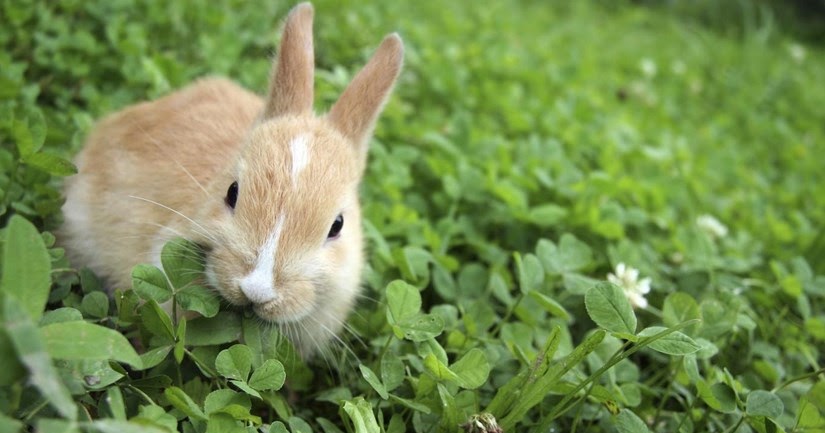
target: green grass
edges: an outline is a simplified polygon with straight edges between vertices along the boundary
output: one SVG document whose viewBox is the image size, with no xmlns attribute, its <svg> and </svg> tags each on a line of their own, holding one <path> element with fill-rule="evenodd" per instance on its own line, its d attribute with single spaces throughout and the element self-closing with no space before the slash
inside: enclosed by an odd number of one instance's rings
<svg viewBox="0 0 825 433">
<path fill-rule="evenodd" d="M 287 4 L 276 2 L 61 1 L 0 3 L 0 218 L 2 233 L 0 293 L 0 432 L 34 428 L 40 431 L 333 432 L 462 431 L 476 431 L 493 417 L 507 431 L 825 432 L 825 193 L 823 104 L 825 97 L 825 56 L 820 46 L 800 44 L 762 8 L 759 17 L 731 15 L 729 21 L 742 32 L 720 32 L 694 18 L 626 3 L 570 2 L 394 2 L 316 1 L 317 108 L 327 109 L 386 32 L 399 31 L 407 45 L 406 69 L 376 131 L 362 195 L 369 254 L 365 295 L 342 338 L 347 344 L 306 366 L 254 319 L 233 311 L 187 322 L 168 317 L 145 290 L 119 292 L 111 301 L 92 273 L 71 267 L 49 233 L 61 221 L 59 185 L 96 118 L 126 105 L 165 94 L 204 74 L 226 75 L 261 93 Z M 603 281 L 622 262 L 652 281 L 647 307 L 634 309 L 617 286 Z M 711 214 L 728 228 L 725 235 L 715 234 L 697 221 Z M 189 304 L 185 308 L 213 314 L 212 305 Z M 176 255 L 191 250 L 185 245 L 169 244 Z M 180 265 L 170 264 L 163 270 L 174 276 Z M 179 288 L 163 287 L 169 297 Z"/>
</svg>

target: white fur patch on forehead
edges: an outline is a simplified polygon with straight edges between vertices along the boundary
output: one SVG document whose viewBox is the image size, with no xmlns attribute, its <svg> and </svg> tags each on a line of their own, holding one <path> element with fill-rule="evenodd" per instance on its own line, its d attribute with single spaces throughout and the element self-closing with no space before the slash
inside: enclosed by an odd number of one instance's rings
<svg viewBox="0 0 825 433">
<path fill-rule="evenodd" d="M 259 252 L 254 270 L 240 280 L 239 285 L 242 291 L 249 300 L 254 303 L 264 303 L 277 299 L 277 294 L 274 285 L 274 267 L 277 250 L 283 227 L 285 216 L 282 215 L 277 218 L 275 227 Z"/>
<path fill-rule="evenodd" d="M 289 146 L 292 164 L 291 167 L 291 176 L 293 185 L 297 185 L 297 180 L 301 172 L 305 169 L 308 164 L 310 159 L 309 146 L 309 136 L 306 134 L 299 134 L 289 142 Z"/>
</svg>

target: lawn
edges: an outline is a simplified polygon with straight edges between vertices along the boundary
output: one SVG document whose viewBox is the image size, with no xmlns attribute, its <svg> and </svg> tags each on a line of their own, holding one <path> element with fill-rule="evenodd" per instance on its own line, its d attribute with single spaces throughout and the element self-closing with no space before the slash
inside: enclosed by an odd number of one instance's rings
<svg viewBox="0 0 825 433">
<path fill-rule="evenodd" d="M 316 111 L 326 111 L 386 34 L 398 30 L 406 45 L 405 69 L 375 131 L 362 195 L 368 256 L 363 295 L 339 343 L 306 364 L 276 332 L 245 312 L 189 302 L 183 306 L 210 316 L 186 320 L 168 316 L 153 296 L 121 286 L 111 297 L 93 273 L 69 263 L 52 232 L 61 224 L 61 183 L 75 171 L 70 161 L 99 117 L 135 102 L 160 97 L 203 75 L 223 75 L 263 94 L 287 5 L 283 2 L 118 0 L 31 2 L 10 0 L 0 4 L 0 318 L 0 432 L 460 432 L 573 432 L 825 432 L 825 122 L 825 52 L 761 2 L 742 1 L 714 11 L 647 6 L 639 2 L 315 1 Z M 182 263 L 199 261 L 189 243 L 168 243 L 163 268 L 171 283 L 183 281 Z M 176 298 L 180 287 L 161 288 Z"/>
</svg>

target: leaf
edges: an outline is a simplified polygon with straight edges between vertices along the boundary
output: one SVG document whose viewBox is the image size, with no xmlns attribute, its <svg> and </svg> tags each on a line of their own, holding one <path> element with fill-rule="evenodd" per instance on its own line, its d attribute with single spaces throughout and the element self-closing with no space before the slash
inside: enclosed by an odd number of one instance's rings
<svg viewBox="0 0 825 433">
<path fill-rule="evenodd" d="M 553 299 L 537 291 L 532 291 L 529 295 L 541 305 L 543 309 L 552 315 L 566 321 L 568 321 L 572 318 L 565 308 L 559 303 Z"/>
<path fill-rule="evenodd" d="M 402 330 L 404 338 L 412 341 L 419 342 L 425 341 L 440 335 L 444 327 L 443 319 L 439 316 L 432 314 L 421 314 L 407 319 L 397 326 Z"/>
<path fill-rule="evenodd" d="M 184 310 L 191 311 L 195 311 L 206 317 L 213 317 L 218 313 L 220 304 L 220 297 L 212 290 L 200 285 L 190 285 L 176 292 L 176 298 L 179 304 Z"/>
<path fill-rule="evenodd" d="M 180 388 L 174 386 L 167 388 L 164 392 L 164 394 L 171 404 L 176 408 L 192 419 L 203 420 L 207 419 L 201 408 L 195 403 L 193 399 Z"/>
<path fill-rule="evenodd" d="M 519 280 L 519 287 L 522 293 L 525 294 L 538 289 L 544 281 L 544 270 L 540 261 L 534 254 L 527 254 L 523 257 L 517 252 L 513 254 L 515 262 L 517 273 Z"/>
<path fill-rule="evenodd" d="M 210 414 L 231 405 L 237 405 L 251 410 L 251 402 L 248 396 L 234 391 L 230 389 L 220 389 L 212 392 L 206 396 L 204 403 L 204 409 L 207 414 Z"/>
<path fill-rule="evenodd" d="M 216 413 L 209 416 L 208 422 L 206 424 L 206 433 L 248 433 L 244 426 L 238 423 L 233 416 L 225 413 Z"/>
<path fill-rule="evenodd" d="M 251 369 L 252 353 L 248 346 L 241 344 L 236 344 L 228 349 L 221 351 L 218 355 L 215 361 L 215 365 L 218 373 L 227 378 L 246 382 Z"/>
<path fill-rule="evenodd" d="M 533 223 L 541 227 L 551 227 L 556 225 L 566 217 L 568 213 L 566 208 L 553 204 L 545 204 L 531 208 L 528 214 L 528 220 Z"/>
<path fill-rule="evenodd" d="M 55 176 L 69 176 L 77 173 L 78 171 L 75 165 L 69 161 L 57 155 L 44 152 L 38 152 L 24 157 L 23 161 L 29 165 L 37 168 L 45 172 Z"/>
<path fill-rule="evenodd" d="M 620 413 L 615 418 L 615 426 L 619 433 L 649 433 L 650 431 L 647 425 L 633 412 L 627 409 L 622 409 Z"/>
<path fill-rule="evenodd" d="M 169 314 L 165 311 L 153 300 L 149 300 L 138 309 L 139 313 L 142 320 L 141 325 L 153 335 L 161 338 L 163 342 L 172 344 L 175 339 L 175 331 Z"/>
<path fill-rule="evenodd" d="M 283 385 L 285 381 L 286 375 L 283 365 L 278 360 L 272 359 L 268 359 L 259 367 L 255 369 L 249 380 L 248 384 L 253 388 L 260 391 L 271 390 L 279 390 Z"/>
<path fill-rule="evenodd" d="M 48 324 L 74 321 L 82 321 L 83 319 L 82 313 L 76 309 L 67 307 L 64 307 L 53 310 L 46 311 L 40 321 L 40 326 L 48 325 Z"/>
<path fill-rule="evenodd" d="M 417 288 L 401 280 L 395 280 L 387 285 L 386 289 L 387 301 L 387 319 L 390 324 L 398 324 L 418 314 L 421 307 L 421 296 Z"/>
<path fill-rule="evenodd" d="M 431 373 L 436 380 L 457 383 L 459 379 L 455 373 L 444 363 L 437 358 L 433 353 L 429 353 L 423 360 L 424 367 Z"/>
<path fill-rule="evenodd" d="M 174 238 L 165 244 L 161 251 L 161 261 L 164 272 L 175 289 L 179 290 L 186 287 L 202 275 L 205 261 L 201 248 L 195 243 L 182 238 Z"/>
<path fill-rule="evenodd" d="M 126 408 L 122 393 L 119 387 L 114 386 L 107 389 L 104 398 L 105 406 L 112 417 L 118 420 L 126 420 Z"/>
<path fill-rule="evenodd" d="M 88 316 L 95 318 L 103 318 L 108 315 L 109 307 L 109 298 L 105 293 L 99 292 L 92 292 L 83 297 L 81 304 L 81 310 Z"/>
<path fill-rule="evenodd" d="M 701 313 L 698 305 L 691 295 L 681 292 L 674 292 L 667 296 L 664 302 L 662 313 L 663 321 L 666 326 L 672 327 L 689 320 L 697 319 L 701 319 Z M 687 334 L 692 335 L 695 331 L 698 325 L 692 325 L 685 329 Z"/>
<path fill-rule="evenodd" d="M 550 240 L 543 239 L 539 241 L 536 249 L 536 253 L 542 264 L 546 272 L 558 275 L 578 271 L 588 266 L 592 261 L 592 251 L 588 245 L 580 241 L 571 234 L 567 233 L 561 236 L 558 247 Z"/>
<path fill-rule="evenodd" d="M 388 391 L 392 391 L 403 383 L 405 375 L 404 365 L 403 361 L 394 354 L 390 353 L 385 353 L 381 360 L 381 378 L 383 383 Z"/>
<path fill-rule="evenodd" d="M 462 387 L 468 389 L 475 389 L 483 385 L 487 381 L 491 368 L 483 351 L 474 347 L 448 368 L 454 372 L 458 379 L 458 384 Z"/>
<path fill-rule="evenodd" d="M 3 311 L 5 318 L 4 328 L 12 343 L 19 358 L 30 372 L 29 380 L 62 416 L 71 420 L 77 420 L 77 409 L 68 390 L 61 380 L 47 352 L 39 330 L 34 324 L 22 305 L 14 297 L 10 297 L 5 294 L 0 294 L 4 299 Z M 84 322 L 67 322 L 71 323 L 86 323 Z"/>
<path fill-rule="evenodd" d="M 342 409 L 353 426 L 353 431 L 359 433 L 380 433 L 381 430 L 375 417 L 370 403 L 359 396 L 356 400 L 344 402 Z"/>
<path fill-rule="evenodd" d="M 186 344 L 192 346 L 207 346 L 223 344 L 233 342 L 239 339 L 242 329 L 242 323 L 241 319 L 238 315 L 228 311 L 222 311 L 210 318 L 201 317 L 188 321 L 187 328 Z"/>
<path fill-rule="evenodd" d="M 781 399 L 774 393 L 762 390 L 757 390 L 749 392 L 746 403 L 746 413 L 751 416 L 764 416 L 772 419 L 776 419 L 780 417 L 784 410 L 784 405 Z"/>
<path fill-rule="evenodd" d="M 0 432 L 7 433 L 14 433 L 18 432 L 23 431 L 24 424 L 17 420 L 9 417 L 2 413 L 0 413 Z M 44 430 L 37 430 L 40 431 L 46 431 Z"/>
<path fill-rule="evenodd" d="M 3 263 L 0 281 L 0 291 L 17 300 L 21 308 L 28 314 L 32 321 L 37 322 L 42 315 L 48 298 L 51 281 L 51 260 L 42 237 L 35 227 L 26 219 L 18 215 L 13 215 L 8 222 L 2 254 Z"/>
<path fill-rule="evenodd" d="M 132 270 L 132 286 L 136 293 L 144 300 L 153 300 L 159 304 L 169 301 L 173 294 L 166 277 L 160 269 L 148 264 L 138 264 Z"/>
<path fill-rule="evenodd" d="M 80 433 L 81 431 L 77 422 L 71 420 L 57 419 L 41 418 L 36 421 L 36 425 L 35 432 L 61 433 Z"/>
<path fill-rule="evenodd" d="M 101 326 L 82 321 L 73 321 L 47 325 L 40 328 L 43 340 L 51 356 L 58 359 L 75 360 L 114 360 L 127 363 L 139 369 L 143 366 L 141 359 L 124 335 L 114 330 Z"/>
<path fill-rule="evenodd" d="M 362 375 L 362 376 L 371 386 L 379 395 L 384 401 L 390 397 L 386 388 L 379 377 L 367 366 L 363 364 L 358 365 Z"/>
<path fill-rule="evenodd" d="M 240 380 L 230 380 L 230 383 L 234 384 L 238 388 L 247 394 L 262 400 L 261 394 L 256 390 L 249 386 L 247 382 Z"/>
<path fill-rule="evenodd" d="M 90 430 L 103 433 L 168 433 L 168 431 L 157 426 L 140 422 L 125 421 L 119 420 L 104 419 L 102 420 L 96 420 L 88 424 Z"/>
<path fill-rule="evenodd" d="M 585 304 L 588 314 L 597 325 L 613 333 L 634 335 L 637 324 L 637 321 L 631 305 L 621 288 L 609 282 L 602 282 L 590 289 L 585 296 Z"/>
<path fill-rule="evenodd" d="M 736 409 L 736 395 L 732 389 L 726 385 L 721 383 L 709 385 L 706 381 L 702 380 L 696 383 L 698 394 L 701 399 L 712 408 L 718 411 L 726 413 L 733 413 Z"/>
<path fill-rule="evenodd" d="M 659 352 L 675 356 L 691 354 L 696 352 L 702 347 L 691 338 L 679 331 L 675 331 L 650 343 L 648 347 Z M 638 334 L 639 337 L 651 337 L 655 335 L 668 330 L 668 328 L 657 326 L 652 326 L 642 330 Z"/>
</svg>

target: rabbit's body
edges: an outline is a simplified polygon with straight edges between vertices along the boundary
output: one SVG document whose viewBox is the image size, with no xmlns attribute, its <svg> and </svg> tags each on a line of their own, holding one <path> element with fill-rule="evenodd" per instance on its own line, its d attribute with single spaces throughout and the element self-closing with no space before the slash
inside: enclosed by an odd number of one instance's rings
<svg viewBox="0 0 825 433">
<path fill-rule="evenodd" d="M 233 305 L 249 305 L 260 318 L 278 325 L 305 357 L 322 348 L 340 330 L 358 292 L 363 259 L 358 187 L 365 167 L 367 146 L 375 121 L 400 71 L 403 47 L 397 35 L 388 36 L 327 115 L 318 118 L 312 113 L 313 89 L 312 8 L 307 3 L 296 6 L 288 17 L 267 97 L 263 99 L 224 79 L 207 78 L 155 101 L 134 105 L 104 119 L 95 129 L 77 159 L 79 174 L 66 183 L 65 221 L 59 236 L 75 266 L 89 266 L 113 288 L 130 288 L 132 266 L 146 262 L 160 264 L 160 250 L 166 241 L 180 235 L 202 245 L 206 253 L 206 281 Z"/>
<path fill-rule="evenodd" d="M 227 170 L 227 161 L 237 159 L 245 135 L 264 106 L 264 100 L 230 81 L 218 78 L 202 80 L 160 99 L 131 106 L 102 120 L 89 137 L 83 150 L 75 159 L 80 175 L 69 178 L 66 183 L 66 204 L 63 209 L 65 223 L 61 231 L 63 242 L 79 247 L 67 250 L 72 263 L 82 263 L 93 269 L 114 287 L 123 289 L 131 287 L 131 268 L 138 263 L 153 263 L 159 266 L 159 251 L 165 242 L 176 236 L 197 240 L 198 228 L 181 215 L 193 218 L 201 204 L 192 198 L 206 198 L 205 187 L 210 185 L 215 174 Z M 221 185 L 217 195 L 221 195 L 225 186 Z"/>
</svg>

